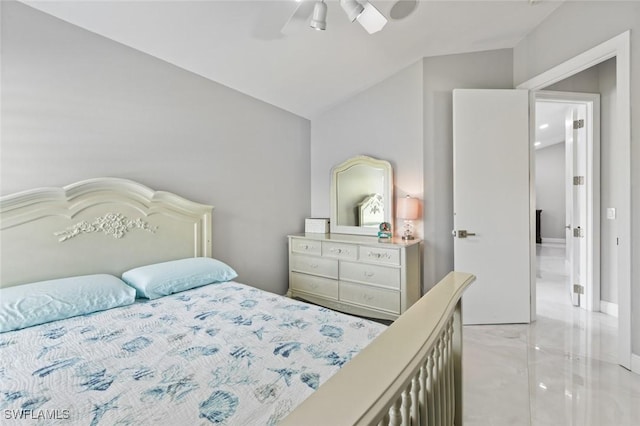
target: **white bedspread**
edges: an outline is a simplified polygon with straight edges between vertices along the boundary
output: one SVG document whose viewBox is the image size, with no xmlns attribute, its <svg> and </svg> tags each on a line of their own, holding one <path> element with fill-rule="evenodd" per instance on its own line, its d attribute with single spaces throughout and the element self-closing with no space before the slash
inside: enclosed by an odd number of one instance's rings
<svg viewBox="0 0 640 426">
<path fill-rule="evenodd" d="M 334 312 L 327 309 L 299 302 L 233 282 L 212 285 L 155 300 L 85 316 L 51 323 L 0 335 L 0 424 L 166 425 L 267 425 L 276 423 L 316 389 L 384 329 L 383 325 Z"/>
</svg>

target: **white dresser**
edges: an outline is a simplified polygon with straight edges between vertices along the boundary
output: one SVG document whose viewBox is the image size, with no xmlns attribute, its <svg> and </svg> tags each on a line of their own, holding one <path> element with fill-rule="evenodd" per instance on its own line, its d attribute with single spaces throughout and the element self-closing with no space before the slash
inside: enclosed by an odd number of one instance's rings
<svg viewBox="0 0 640 426">
<path fill-rule="evenodd" d="M 342 234 L 307 234 L 289 235 L 289 287 L 288 296 L 300 298 L 332 309 L 357 315 L 390 320 L 395 319 L 420 298 L 421 292 L 420 240 L 404 241 L 400 239 L 394 239 L 390 242 L 379 242 L 377 237 Z"/>
</svg>

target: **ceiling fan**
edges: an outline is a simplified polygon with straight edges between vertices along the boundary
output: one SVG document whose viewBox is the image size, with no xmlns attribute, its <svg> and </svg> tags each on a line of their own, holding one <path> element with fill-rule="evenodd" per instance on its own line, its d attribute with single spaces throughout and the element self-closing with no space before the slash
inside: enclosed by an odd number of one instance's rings
<svg viewBox="0 0 640 426">
<path fill-rule="evenodd" d="M 327 5 L 324 0 L 295 0 L 300 3 L 280 32 L 284 34 L 289 34 L 303 26 L 307 25 L 317 30 L 325 30 L 327 25 L 326 21 L 327 11 Z M 374 6 L 367 0 L 339 0 L 339 4 L 351 22 L 357 21 L 370 35 L 381 30 L 387 23 L 387 18 Z"/>
</svg>

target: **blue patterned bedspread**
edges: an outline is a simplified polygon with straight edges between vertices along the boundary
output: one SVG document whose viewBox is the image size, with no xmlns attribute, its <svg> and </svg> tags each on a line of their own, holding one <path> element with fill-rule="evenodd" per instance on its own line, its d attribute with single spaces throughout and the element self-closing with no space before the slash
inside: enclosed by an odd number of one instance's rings
<svg viewBox="0 0 640 426">
<path fill-rule="evenodd" d="M 231 282 L 211 285 L 150 301 L 7 333 L 0 334 L 0 424 L 167 425 L 270 425 L 279 421 L 386 328 L 379 324 L 275 295 L 240 284 Z"/>
</svg>

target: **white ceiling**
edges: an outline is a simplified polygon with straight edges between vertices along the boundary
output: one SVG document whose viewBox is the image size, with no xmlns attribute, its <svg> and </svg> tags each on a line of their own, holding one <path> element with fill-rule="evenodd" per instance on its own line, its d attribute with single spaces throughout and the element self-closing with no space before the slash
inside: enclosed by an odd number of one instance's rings
<svg viewBox="0 0 640 426">
<path fill-rule="evenodd" d="M 349 23 L 337 0 L 328 0 L 327 31 L 319 31 L 303 28 L 285 37 L 279 31 L 298 5 L 295 0 L 231 1 L 206 0 L 194 1 L 123 0 L 43 1 L 23 0 L 26 4 L 101 35 L 154 56 L 249 95 L 299 115 L 310 118 L 349 97 L 381 81 L 423 57 L 513 47 L 562 3 L 556 0 L 458 1 L 421 1 L 413 14 L 400 21 L 391 20 L 381 32 L 369 36 L 358 23 Z M 395 0 L 370 0 L 387 18 Z"/>
<path fill-rule="evenodd" d="M 536 101 L 535 118 L 536 123 L 535 136 L 535 142 L 541 142 L 534 149 L 539 149 L 565 141 L 565 124 L 568 111 L 577 105 L 563 102 L 552 102 Z M 539 127 L 546 125 L 543 129 Z"/>
</svg>

